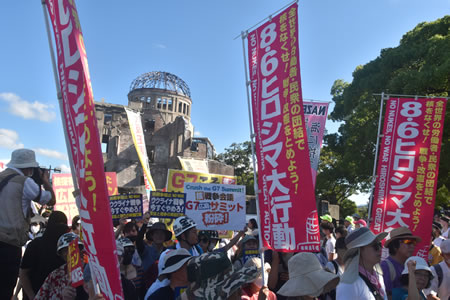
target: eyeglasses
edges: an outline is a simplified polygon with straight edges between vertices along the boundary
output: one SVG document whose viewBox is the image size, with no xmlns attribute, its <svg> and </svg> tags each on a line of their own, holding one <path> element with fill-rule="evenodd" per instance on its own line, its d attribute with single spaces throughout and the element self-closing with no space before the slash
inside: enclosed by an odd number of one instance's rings
<svg viewBox="0 0 450 300">
<path fill-rule="evenodd" d="M 407 245 L 413 245 L 415 246 L 417 242 L 416 240 L 409 239 L 408 239 L 401 240 L 401 243 L 403 243 Z"/>
<path fill-rule="evenodd" d="M 382 245 L 381 242 L 377 242 L 379 243 L 375 243 L 371 245 L 375 251 L 380 251 L 378 250 L 382 249 Z"/>
</svg>

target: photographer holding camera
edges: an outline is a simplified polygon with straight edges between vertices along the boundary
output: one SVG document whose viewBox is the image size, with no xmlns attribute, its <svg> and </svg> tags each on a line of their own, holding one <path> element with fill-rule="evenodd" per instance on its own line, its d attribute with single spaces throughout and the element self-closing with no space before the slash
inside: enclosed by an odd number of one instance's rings
<svg viewBox="0 0 450 300">
<path fill-rule="evenodd" d="M 0 299 L 10 299 L 13 294 L 19 272 L 20 263 L 22 252 L 22 247 L 28 239 L 27 233 L 29 229 L 30 219 L 33 216 L 31 208 L 31 200 L 40 204 L 54 205 L 56 201 L 53 189 L 49 182 L 49 172 L 41 170 L 35 158 L 35 151 L 27 149 L 17 149 L 12 152 L 11 160 L 7 165 L 7 169 L 0 173 L 0 266 Z M 39 172 L 38 176 L 45 190 L 43 191 L 40 186 L 31 178 L 35 172 Z"/>
</svg>

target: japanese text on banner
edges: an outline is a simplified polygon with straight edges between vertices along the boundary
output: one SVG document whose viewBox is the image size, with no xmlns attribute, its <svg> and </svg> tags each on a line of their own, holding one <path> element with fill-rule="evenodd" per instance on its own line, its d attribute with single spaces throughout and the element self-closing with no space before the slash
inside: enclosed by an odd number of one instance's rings
<svg viewBox="0 0 450 300">
<path fill-rule="evenodd" d="M 253 118 L 258 162 L 258 184 L 261 191 L 258 195 L 260 211 L 260 227 L 264 246 L 287 252 L 302 251 L 318 251 L 320 246 L 319 231 L 305 125 L 301 90 L 298 41 L 298 31 L 297 4 L 293 4 L 278 15 L 255 30 L 248 34 L 249 58 Z M 300 219 L 307 220 L 306 224 L 302 222 L 295 222 Z"/>
<path fill-rule="evenodd" d="M 446 99 L 413 99 L 391 98 L 387 103 L 383 133 L 377 170 L 377 178 L 375 187 L 371 229 L 377 233 L 391 230 L 398 227 L 409 227 L 413 234 L 420 236 L 423 241 L 416 246 L 417 255 L 427 257 L 429 247 L 430 233 L 434 209 L 434 200 L 438 174 L 439 158 L 446 103 Z"/>
</svg>

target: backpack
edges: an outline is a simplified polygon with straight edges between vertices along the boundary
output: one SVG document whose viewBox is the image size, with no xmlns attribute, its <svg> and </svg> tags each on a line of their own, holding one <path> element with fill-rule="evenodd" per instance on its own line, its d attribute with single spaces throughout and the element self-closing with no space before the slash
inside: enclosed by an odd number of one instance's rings
<svg viewBox="0 0 450 300">
<path fill-rule="evenodd" d="M 443 271 L 441 266 L 439 265 L 441 264 L 438 264 L 431 266 L 435 271 L 437 275 L 438 279 L 438 289 L 441 285 L 443 280 Z"/>
<path fill-rule="evenodd" d="M 16 176 L 20 174 L 15 173 L 17 174 L 12 174 L 4 178 L 3 181 L 0 182 L 0 191 L 4 188 L 11 179 Z"/>
</svg>

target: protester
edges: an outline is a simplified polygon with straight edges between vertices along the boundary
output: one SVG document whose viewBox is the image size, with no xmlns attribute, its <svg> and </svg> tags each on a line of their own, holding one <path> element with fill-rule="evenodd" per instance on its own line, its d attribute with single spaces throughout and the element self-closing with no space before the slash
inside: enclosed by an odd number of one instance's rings
<svg viewBox="0 0 450 300">
<path fill-rule="evenodd" d="M 134 245 L 128 238 L 121 238 L 116 241 L 117 252 L 119 263 L 119 267 L 121 276 L 122 288 L 124 293 L 125 299 L 138 299 L 139 292 L 138 288 L 135 283 L 137 276 L 137 272 L 135 267 L 131 263 L 134 252 L 135 252 Z"/>
<path fill-rule="evenodd" d="M 69 228 L 67 225 L 67 217 L 63 212 L 57 211 L 53 211 L 49 218 L 47 227 L 42 236 L 35 239 L 28 244 L 21 262 L 20 269 L 20 278 L 23 289 L 24 299 L 33 299 L 49 274 L 56 269 L 65 263 L 64 259 L 57 254 L 57 242 L 62 235 L 68 232 Z"/>
<path fill-rule="evenodd" d="M 210 231 L 204 230 L 198 232 L 198 237 L 199 241 L 198 245 L 202 248 L 203 253 L 210 252 L 212 252 L 214 249 L 217 243 L 217 240 L 215 240 L 215 243 L 213 243 L 212 236 L 214 233 Z M 217 231 L 214 232 L 217 233 Z"/>
<path fill-rule="evenodd" d="M 74 296 L 80 294 L 79 298 L 82 298 L 82 295 L 87 296 L 83 288 L 81 287 L 75 289 L 70 284 L 67 264 L 68 246 L 73 240 L 78 239 L 78 244 L 81 252 L 83 248 L 83 243 L 79 240 L 77 235 L 71 232 L 63 234 L 58 240 L 57 245 L 57 253 L 66 263 L 61 266 L 50 273 L 47 277 L 37 293 L 34 299 L 37 300 L 60 299 L 75 299 Z"/>
<path fill-rule="evenodd" d="M 190 252 L 192 256 L 197 256 L 203 253 L 200 246 L 197 245 L 198 241 L 198 236 L 196 227 L 196 223 L 190 218 L 186 216 L 181 216 L 174 221 L 173 227 L 174 233 L 178 241 L 175 248 L 185 248 Z"/>
<path fill-rule="evenodd" d="M 239 270 L 234 269 L 230 261 L 224 252 L 214 252 L 212 253 L 206 253 L 191 259 L 188 263 L 187 267 L 189 284 L 183 299 L 201 299 L 228 300 L 241 299 L 241 287 L 245 284 L 253 282 L 258 277 L 257 267 L 243 267 Z"/>
<path fill-rule="evenodd" d="M 390 296 L 393 288 L 402 287 L 400 280 L 401 274 L 404 268 L 404 265 L 407 259 L 413 255 L 416 243 L 420 242 L 421 238 L 412 234 L 408 227 L 399 227 L 391 231 L 389 235 L 389 239 L 386 240 L 384 246 L 389 249 L 389 254 L 388 258 L 381 262 L 381 266 L 383 273 L 384 282 L 388 295 Z"/>
<path fill-rule="evenodd" d="M 442 225 L 438 222 L 433 222 L 432 226 L 432 230 L 433 244 L 437 246 L 438 247 L 440 247 L 440 245 L 446 238 L 441 235 L 442 231 Z"/>
<path fill-rule="evenodd" d="M 356 213 L 355 212 L 352 216 L 354 221 L 357 221 L 361 219 L 360 215 Z"/>
<path fill-rule="evenodd" d="M 339 276 L 331 273 L 323 269 L 313 253 L 304 252 L 293 256 L 289 261 L 289 280 L 282 286 L 278 292 L 278 294 L 289 297 L 297 297 L 297 299 L 317 299 L 320 295 L 328 293 L 336 287 L 339 282 Z"/>
<path fill-rule="evenodd" d="M 72 218 L 71 229 L 72 232 L 78 235 L 80 235 L 80 230 L 81 220 L 79 215 L 77 215 Z"/>
<path fill-rule="evenodd" d="M 265 263 L 263 270 L 261 261 L 261 257 L 252 257 L 244 264 L 244 268 L 256 267 L 258 276 L 254 281 L 243 285 L 242 289 L 242 293 L 241 300 L 257 300 L 261 291 L 264 286 L 263 277 L 263 273 L 264 271 L 264 277 L 267 281 L 270 270 L 270 264 Z M 267 289 L 267 291 L 264 291 L 265 299 L 273 300 L 277 300 L 275 293 Z"/>
<path fill-rule="evenodd" d="M 332 223 L 328 222 L 324 222 L 320 224 L 320 226 L 326 238 L 323 243 L 321 247 L 325 248 L 326 254 L 328 261 L 333 261 L 335 258 L 335 246 L 336 240 L 334 236 L 334 226 Z"/>
<path fill-rule="evenodd" d="M 283 300 L 288 298 L 278 294 L 278 291 L 281 287 L 289 278 L 289 260 L 293 257 L 294 253 L 290 252 L 280 252 L 269 250 L 265 259 L 271 265 L 271 269 L 269 273 L 268 282 L 268 286 L 270 290 L 276 292 L 278 300 Z M 323 258 L 325 260 L 327 259 L 324 256 Z M 324 266 L 327 263 L 325 261 Z"/>
<path fill-rule="evenodd" d="M 345 238 L 349 233 L 345 226 L 341 225 L 339 226 L 335 229 L 336 239 L 336 240 L 341 237 Z"/>
<path fill-rule="evenodd" d="M 443 215 L 441 216 L 440 217 L 440 223 L 442 226 L 442 235 L 445 239 L 449 239 L 449 223 L 450 219 L 449 216 Z"/>
<path fill-rule="evenodd" d="M 344 257 L 347 250 L 344 237 L 340 237 L 336 240 L 335 249 L 336 254 L 337 252 L 337 257 L 335 260 L 327 262 L 326 269 L 327 269 L 333 273 L 342 276 L 344 272 L 345 268 Z"/>
<path fill-rule="evenodd" d="M 251 235 L 245 235 L 242 240 L 238 243 L 238 249 L 235 253 L 235 255 L 233 259 L 233 265 L 235 269 L 239 269 L 243 267 L 245 263 L 244 258 L 245 260 L 245 252 L 249 250 L 258 250 L 258 241 L 255 236 Z"/>
<path fill-rule="evenodd" d="M 353 217 L 352 216 L 349 216 L 345 217 L 344 221 L 344 225 L 348 232 L 349 235 L 354 229 L 353 225 L 354 221 Z"/>
<path fill-rule="evenodd" d="M 423 291 L 423 289 L 430 287 L 430 282 L 433 277 L 431 271 L 426 262 L 423 258 L 416 256 L 412 256 L 406 260 L 404 269 L 402 272 L 401 279 L 402 287 L 397 287 L 392 290 L 392 300 L 420 300 L 418 299 L 426 300 L 426 297 Z"/>
<path fill-rule="evenodd" d="M 258 237 L 259 233 L 259 231 L 256 219 L 252 218 L 248 221 L 247 227 L 248 225 L 248 232 L 247 230 L 246 234 L 256 236 L 254 237 Z"/>
<path fill-rule="evenodd" d="M 168 299 L 175 299 L 182 294 L 181 288 L 186 288 L 189 284 L 188 280 L 187 269 L 186 267 L 188 262 L 192 257 L 188 250 L 181 248 L 179 249 L 171 250 L 165 255 L 164 262 L 164 266 L 160 275 L 164 275 L 167 274 L 170 280 L 170 284 L 157 290 L 148 297 L 144 298 L 149 300 Z"/>
<path fill-rule="evenodd" d="M 433 241 L 433 237 L 431 237 L 430 248 L 429 247 L 428 258 L 428 264 L 431 266 L 440 263 L 442 260 L 443 262 L 443 256 L 442 258 L 440 247 L 436 246 Z"/>
<path fill-rule="evenodd" d="M 425 291 L 425 294 L 429 297 L 439 297 L 439 299 L 450 299 L 450 240 L 446 240 L 442 242 L 441 247 L 442 256 L 445 260 L 438 264 L 431 267 L 431 270 L 433 277 L 430 288 Z"/>
<path fill-rule="evenodd" d="M 324 214 L 326 215 L 320 216 L 320 218 L 322 221 L 321 223 L 327 222 L 332 223 L 332 221 L 333 221 L 331 216 L 328 214 Z"/>
<path fill-rule="evenodd" d="M 355 229 L 358 229 L 362 227 L 367 227 L 367 224 L 365 220 L 361 219 L 360 219 L 356 221 L 354 221 Z"/>
<path fill-rule="evenodd" d="M 164 265 L 165 255 L 161 256 L 158 262 L 158 269 L 157 278 L 151 285 L 146 292 L 146 293 L 144 298 L 147 299 L 151 295 L 157 290 L 162 287 L 168 286 L 170 283 L 169 274 L 161 274 L 164 267 Z M 170 249 L 165 251 L 163 254 L 166 254 L 166 252 L 172 251 L 175 249 Z"/>
<path fill-rule="evenodd" d="M 385 232 L 375 235 L 367 227 L 363 227 L 354 231 L 346 237 L 345 241 L 348 249 L 345 255 L 345 270 L 341 279 L 341 283 L 337 286 L 336 295 L 336 299 L 341 300 L 356 299 L 360 300 L 387 299 L 387 295 L 384 288 L 383 277 L 373 268 L 381 261 L 381 251 L 382 247 L 381 242 L 387 235 Z"/>
<path fill-rule="evenodd" d="M 7 165 L 8 168 L 0 173 L 0 199 L 2 199 L 2 209 L 0 209 L 0 283 L 0 299 L 11 299 L 19 273 L 19 269 L 22 252 L 22 247 L 27 242 L 31 216 L 31 202 L 34 201 L 44 205 L 46 204 L 51 205 L 55 205 L 55 195 L 49 180 L 49 175 L 48 171 L 43 172 L 38 169 L 39 165 L 36 161 L 34 151 L 27 149 L 17 149 L 12 152 L 11 156 L 11 160 Z M 31 177 L 35 171 L 40 173 L 45 191 L 42 191 L 40 187 Z"/>
</svg>

